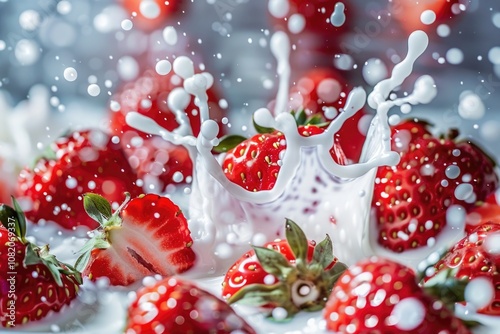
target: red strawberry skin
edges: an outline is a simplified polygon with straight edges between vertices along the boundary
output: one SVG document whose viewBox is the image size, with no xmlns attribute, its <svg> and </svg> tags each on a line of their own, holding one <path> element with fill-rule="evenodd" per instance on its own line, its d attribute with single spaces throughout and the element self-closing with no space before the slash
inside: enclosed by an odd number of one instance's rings
<svg viewBox="0 0 500 334">
<path fill-rule="evenodd" d="M 376 214 L 379 231 L 379 243 L 385 247 L 397 252 L 428 245 L 442 231 L 446 224 L 446 209 L 453 205 L 459 205 L 467 209 L 472 208 L 477 201 L 482 201 L 498 186 L 498 178 L 494 171 L 494 164 L 487 155 L 471 142 L 456 142 L 450 139 L 440 139 L 432 137 L 426 130 L 423 123 L 412 124 L 403 123 L 393 128 L 393 149 L 400 153 L 401 159 L 397 166 L 379 168 L 374 189 L 373 206 Z M 460 195 L 462 189 L 472 189 L 472 193 L 465 198 Z"/>
<path fill-rule="evenodd" d="M 0 322 L 3 327 L 19 326 L 34 321 L 42 319 L 51 311 L 57 312 L 65 305 L 69 304 L 77 295 L 79 284 L 73 276 L 61 275 L 63 285 L 59 287 L 50 272 L 44 264 L 23 266 L 26 246 L 15 237 L 4 227 L 0 224 Z M 15 254 L 13 262 L 10 257 L 13 250 Z M 11 263 L 15 268 L 10 267 Z"/>
<path fill-rule="evenodd" d="M 160 189 L 152 189 L 157 193 L 163 192 L 166 186 L 175 183 L 172 179 L 175 172 L 179 171 L 184 175 L 184 179 L 192 175 L 192 163 L 187 154 L 185 147 L 168 144 L 160 144 L 157 137 L 152 140 L 152 136 L 137 130 L 125 123 L 126 115 L 130 112 L 137 112 L 151 118 L 167 130 L 171 131 L 179 127 L 174 114 L 169 108 L 167 100 L 171 90 L 182 88 L 182 79 L 173 73 L 163 76 L 158 74 L 153 70 L 147 70 L 137 79 L 127 83 L 112 97 L 110 105 L 110 130 L 112 134 L 118 136 L 130 162 L 141 178 L 153 177 L 158 179 Z M 216 89 L 213 87 L 207 91 L 210 117 L 218 122 L 221 129 L 223 128 L 221 121 L 224 114 L 219 105 L 220 98 Z M 200 120 L 199 109 L 196 105 L 192 96 L 189 104 L 185 110 L 188 116 L 194 135 L 197 136 L 200 130 Z"/>
<path fill-rule="evenodd" d="M 193 241 L 190 235 L 187 221 L 179 208 L 170 199 L 153 194 L 149 194 L 132 199 L 123 209 L 120 214 L 122 224 L 105 229 L 106 239 L 111 246 L 104 249 L 94 249 L 91 254 L 91 259 L 82 274 L 91 278 L 108 277 L 112 285 L 129 285 L 149 275 L 159 274 L 165 276 L 169 276 L 184 272 L 193 266 L 196 256 L 191 247 Z"/>
<path fill-rule="evenodd" d="M 469 234 L 457 243 L 435 266 L 436 274 L 442 271 L 451 269 L 455 270 L 455 277 L 459 279 L 465 279 L 468 281 L 478 277 L 485 277 L 491 280 L 492 285 L 495 287 L 495 294 L 493 300 L 486 306 L 476 311 L 480 313 L 497 316 L 500 315 L 500 290 L 497 288 L 500 287 L 500 256 L 492 252 L 488 252 L 488 241 L 486 241 L 489 236 L 500 234 L 500 216 L 498 216 L 495 223 L 489 222 L 482 224 L 471 230 Z"/>
<path fill-rule="evenodd" d="M 416 278 L 412 270 L 395 262 L 380 258 L 373 257 L 362 261 L 351 267 L 340 277 L 335 286 L 327 303 L 324 313 L 328 329 L 337 333 L 361 333 L 365 334 L 378 333 L 390 334 L 403 333 L 421 334 L 426 333 L 450 333 L 461 334 L 470 333 L 460 320 L 454 317 L 451 311 L 444 307 L 443 303 L 438 302 L 424 293 L 416 282 Z M 415 323 L 413 328 L 401 328 L 403 321 L 400 324 L 394 312 L 395 306 L 407 298 L 412 298 L 417 300 L 425 310 L 420 322 Z M 418 312 L 415 308 L 412 312 Z"/>
<path fill-rule="evenodd" d="M 272 275 L 268 274 L 262 267 L 255 254 L 254 249 L 246 253 L 232 265 L 226 274 L 222 286 L 222 294 L 225 299 L 228 299 L 243 287 L 252 284 L 271 284 L 268 280 Z M 277 240 L 272 242 L 267 243 L 263 246 L 274 250 L 282 254 L 292 264 L 294 264 L 296 259 L 290 247 L 289 243 L 285 240 Z M 307 256 L 308 261 L 312 260 L 315 244 L 315 242 L 309 241 Z M 330 266 L 324 269 L 327 270 L 337 263 L 338 259 L 334 258 Z M 274 282 L 278 282 L 278 278 L 274 277 Z M 273 305 L 268 305 L 268 307 L 276 307 Z"/>
<path fill-rule="evenodd" d="M 244 320 L 236 314 L 228 304 L 193 284 L 180 278 L 170 277 L 159 281 L 153 285 L 142 288 L 137 294 L 136 299 L 129 308 L 127 328 L 125 334 L 173 333 L 212 334 L 219 334 L 242 333 L 251 334 L 256 333 Z"/>
<path fill-rule="evenodd" d="M 351 90 L 343 74 L 332 68 L 328 67 L 319 67 L 305 72 L 290 90 L 290 106 L 292 110 L 296 110 L 305 109 L 308 115 L 320 114 L 327 119 L 326 115 L 326 109 L 334 107 L 337 111 L 344 107 L 348 94 Z M 340 130 L 336 135 L 336 139 L 342 148 L 347 158 L 358 162 L 366 135 L 360 131 L 359 122 L 366 113 L 361 109 L 353 116 L 346 121 Z"/>
<path fill-rule="evenodd" d="M 244 141 L 229 151 L 225 157 L 223 164 L 223 170 L 229 180 L 250 191 L 270 190 L 274 187 L 280 168 L 278 163 L 282 151 L 286 149 L 286 144 L 284 135 L 280 132 L 275 132 L 271 133 L 259 134 Z M 306 137 L 316 135 L 324 132 L 324 129 L 313 125 L 307 125 L 305 126 L 299 126 L 298 130 L 301 135 Z M 341 147 L 335 142 L 330 152 L 333 158 L 338 164 L 346 165 L 346 159 Z"/>
<path fill-rule="evenodd" d="M 67 229 L 82 225 L 93 229 L 98 226 L 84 211 L 82 201 L 82 193 L 91 192 L 99 193 L 113 203 L 121 203 L 125 197 L 123 193 L 128 192 L 133 196 L 137 196 L 142 193 L 142 188 L 137 185 L 137 176 L 130 166 L 120 145 L 113 142 L 110 136 L 99 130 L 86 130 L 79 132 L 74 132 L 69 135 L 58 139 L 49 146 L 54 153 L 54 157 L 40 158 L 33 168 L 25 168 L 19 175 L 18 182 L 17 197 L 30 201 L 31 206 L 26 212 L 27 218 L 36 223 L 41 219 L 53 221 Z"/>
</svg>

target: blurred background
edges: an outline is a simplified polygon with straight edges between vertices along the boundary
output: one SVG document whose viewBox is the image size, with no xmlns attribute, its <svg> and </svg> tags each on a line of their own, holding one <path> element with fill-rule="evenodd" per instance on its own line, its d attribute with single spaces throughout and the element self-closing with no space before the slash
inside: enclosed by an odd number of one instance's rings
<svg viewBox="0 0 500 334">
<path fill-rule="evenodd" d="M 65 126 L 104 125 L 112 94 L 125 82 L 135 80 L 146 68 L 153 68 L 162 59 L 173 60 L 177 55 L 188 54 L 195 59 L 197 66 L 213 74 L 221 89 L 221 96 L 227 103 L 233 129 L 244 133 L 254 109 L 267 105 L 276 91 L 275 61 L 269 50 L 269 41 L 274 29 L 283 29 L 283 22 L 272 17 L 267 8 L 274 1 L 238 0 L 170 0 L 167 6 L 160 0 L 0 0 L 0 129 L 7 127 L 6 118 L 27 108 L 32 112 L 23 119 L 30 131 L 38 132 L 37 145 L 38 150 L 57 133 L 63 132 Z M 455 0 L 451 9 L 453 15 L 425 27 L 431 38 L 431 44 L 417 65 L 416 74 L 431 74 L 437 83 L 439 94 L 429 106 L 413 107 L 410 116 L 427 115 L 440 127 L 458 126 L 462 128 L 464 134 L 478 139 L 491 152 L 500 157 L 500 112 L 498 108 L 500 101 L 500 3 L 496 0 Z M 376 80 L 383 78 L 406 53 L 406 40 L 419 15 L 410 8 L 399 8 L 401 1 L 373 0 L 345 1 L 347 17 L 343 26 L 332 33 L 319 35 L 307 31 L 294 40 L 294 26 L 287 25 L 295 45 L 292 55 L 293 78 L 297 79 L 304 71 L 320 65 L 335 67 L 353 85 L 363 85 L 369 92 Z M 43 118 L 37 119 L 36 112 L 58 116 L 57 126 L 43 124 Z M 176 31 L 177 43 L 172 45 L 172 36 L 164 29 L 169 26 Z M 411 90 L 414 81 L 410 80 L 401 90 Z M 0 131 L 0 142 L 9 139 Z M 323 0 L 329 7 L 338 2 Z M 27 105 L 24 101 L 29 98 L 37 101 Z"/>
</svg>

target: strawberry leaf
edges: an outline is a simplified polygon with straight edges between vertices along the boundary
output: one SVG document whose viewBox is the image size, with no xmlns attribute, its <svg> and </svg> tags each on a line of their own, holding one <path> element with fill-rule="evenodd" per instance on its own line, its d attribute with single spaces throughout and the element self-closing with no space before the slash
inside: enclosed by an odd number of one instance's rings
<svg viewBox="0 0 500 334">
<path fill-rule="evenodd" d="M 258 134 L 272 133 L 276 130 L 272 128 L 263 127 L 259 125 L 255 122 L 254 117 L 252 117 L 252 119 L 253 125 Z"/>
<path fill-rule="evenodd" d="M 26 241 L 25 236 L 26 238 L 26 220 L 25 215 L 19 204 L 16 199 L 12 196 L 12 200 L 16 213 L 17 219 L 15 227 L 16 231 L 16 235 L 21 239 L 24 244 Z"/>
<path fill-rule="evenodd" d="M 296 122 L 296 123 L 298 126 L 303 125 L 305 125 L 307 121 L 307 115 L 304 109 L 303 109 L 297 113 L 291 113 L 294 115 Z"/>
<path fill-rule="evenodd" d="M 91 193 L 85 193 L 83 197 L 84 208 L 88 215 L 102 226 L 104 226 L 109 219 L 111 218 L 112 214 L 112 209 L 110 203 L 103 197 L 99 195 Z"/>
<path fill-rule="evenodd" d="M 315 246 L 313 256 L 312 262 L 320 264 L 323 269 L 328 267 L 334 259 L 333 252 L 333 247 L 332 242 L 328 234 L 326 238 Z"/>
<path fill-rule="evenodd" d="M 76 261 L 74 266 L 77 271 L 82 272 L 87 265 L 90 259 L 91 253 L 93 249 L 105 249 L 111 246 L 108 242 L 100 237 L 94 237 L 96 238 L 89 239 L 78 253 L 80 255 Z"/>
<path fill-rule="evenodd" d="M 296 223 L 289 219 L 286 219 L 285 228 L 286 239 L 289 244 L 292 251 L 297 261 L 297 265 L 304 264 L 306 263 L 306 260 L 308 248 L 308 242 L 307 238 L 302 230 Z"/>
<path fill-rule="evenodd" d="M 273 250 L 268 248 L 262 247 L 253 246 L 256 255 L 263 269 L 268 273 L 273 275 L 277 277 L 281 280 L 285 280 L 289 273 L 295 269 L 282 254 Z"/>
<path fill-rule="evenodd" d="M 227 135 L 222 138 L 217 146 L 213 148 L 213 151 L 217 153 L 223 153 L 228 151 L 232 149 L 242 142 L 248 139 L 244 137 L 239 135 Z"/>
<path fill-rule="evenodd" d="M 0 204 L 0 220 L 2 224 L 7 230 L 12 231 L 13 226 L 14 228 L 15 226 L 15 232 L 17 236 L 17 234 L 18 228 L 16 227 L 18 224 L 17 212 L 11 207 L 5 204 Z"/>
</svg>

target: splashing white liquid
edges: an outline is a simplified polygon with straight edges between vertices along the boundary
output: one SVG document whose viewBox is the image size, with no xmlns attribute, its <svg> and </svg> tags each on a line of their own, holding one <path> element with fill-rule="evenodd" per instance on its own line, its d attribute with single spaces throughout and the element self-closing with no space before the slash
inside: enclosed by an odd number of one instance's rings
<svg viewBox="0 0 500 334">
<path fill-rule="evenodd" d="M 344 12 L 345 8 L 345 4 L 341 2 L 337 2 L 334 8 L 334 12 L 331 15 L 330 20 L 331 24 L 336 27 L 340 27 L 344 24 L 346 20 L 346 16 Z"/>
</svg>

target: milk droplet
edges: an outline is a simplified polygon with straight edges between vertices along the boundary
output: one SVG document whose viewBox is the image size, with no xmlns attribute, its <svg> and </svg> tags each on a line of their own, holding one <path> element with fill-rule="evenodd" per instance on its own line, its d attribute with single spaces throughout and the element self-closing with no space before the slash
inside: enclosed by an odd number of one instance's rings
<svg viewBox="0 0 500 334">
<path fill-rule="evenodd" d="M 464 56 L 463 51 L 457 48 L 452 48 L 447 51 L 446 56 L 448 63 L 455 65 L 462 63 L 462 62 L 464 58 Z"/>
<path fill-rule="evenodd" d="M 340 27 L 345 23 L 346 17 L 345 12 L 344 14 L 345 7 L 344 3 L 340 2 L 336 2 L 334 9 L 334 12 L 331 14 L 330 19 L 331 24 L 336 27 Z"/>
<path fill-rule="evenodd" d="M 203 136 L 209 140 L 216 138 L 219 131 L 219 127 L 217 123 L 213 120 L 208 120 L 202 123 L 201 132 Z"/>
<path fill-rule="evenodd" d="M 87 89 L 87 91 L 89 95 L 95 97 L 99 95 L 100 93 L 100 87 L 96 84 L 90 84 Z"/>
<path fill-rule="evenodd" d="M 445 173 L 446 177 L 450 179 L 455 179 L 460 175 L 460 171 L 461 172 L 459 167 L 455 165 L 451 165 L 446 168 Z"/>
<path fill-rule="evenodd" d="M 490 279 L 486 277 L 477 277 L 470 281 L 465 288 L 464 294 L 465 300 L 468 304 L 472 306 L 476 309 L 480 309 L 490 304 L 493 299 L 495 295 L 495 290 L 492 283 Z"/>
<path fill-rule="evenodd" d="M 76 80 L 78 75 L 77 71 L 73 67 L 69 67 L 64 70 L 63 75 L 66 80 L 70 82 L 72 82 Z"/>
<path fill-rule="evenodd" d="M 6 48 L 6 44 L 5 41 L 1 40 L 0 41 L 0 51 L 2 51 Z"/>
<path fill-rule="evenodd" d="M 388 70 L 384 63 L 380 59 L 376 58 L 369 58 L 365 63 L 362 70 L 363 77 L 366 82 L 370 85 L 375 85 L 379 82 L 388 77 Z"/>
<path fill-rule="evenodd" d="M 40 54 L 40 50 L 38 45 L 34 40 L 21 39 L 16 44 L 14 53 L 16 58 L 21 65 L 26 66 L 32 65 L 38 61 Z"/>
<path fill-rule="evenodd" d="M 454 193 L 455 197 L 459 200 L 466 200 L 474 194 L 472 185 L 467 183 L 463 183 L 459 185 L 458 185 Z"/>
<path fill-rule="evenodd" d="M 467 215 L 466 211 L 462 206 L 458 205 L 452 205 L 447 209 L 446 214 L 446 220 L 447 224 L 453 228 L 457 228 L 461 229 L 464 227 L 466 219 L 466 215 Z"/>
<path fill-rule="evenodd" d="M 268 3 L 268 10 L 270 14 L 276 18 L 284 18 L 288 13 L 290 8 L 289 1 L 287 0 L 270 0 Z"/>
<path fill-rule="evenodd" d="M 62 15 L 66 15 L 70 13 L 72 9 L 72 6 L 70 2 L 66 0 L 61 0 L 57 5 L 57 9 L 58 13 Z"/>
<path fill-rule="evenodd" d="M 31 10 L 26 10 L 21 13 L 19 17 L 19 23 L 22 29 L 26 30 L 27 31 L 34 31 L 40 26 L 41 20 L 40 14 L 37 11 L 29 9 Z"/>
<path fill-rule="evenodd" d="M 128 31 L 132 29 L 133 27 L 133 22 L 131 20 L 127 19 L 126 19 L 121 22 L 121 28 L 126 31 Z"/>
<path fill-rule="evenodd" d="M 125 81 L 129 81 L 134 79 L 138 76 L 139 72 L 139 66 L 136 60 L 132 57 L 128 56 L 124 56 L 119 59 L 117 66 L 117 70 L 120 77 Z"/>
<path fill-rule="evenodd" d="M 291 33 L 296 34 L 298 34 L 302 32 L 305 27 L 306 23 L 306 21 L 303 15 L 299 14 L 294 14 L 289 18 L 288 23 L 288 29 Z"/>
<path fill-rule="evenodd" d="M 460 100 L 458 108 L 458 113 L 462 118 L 472 120 L 476 120 L 480 119 L 485 115 L 486 109 L 480 97 L 476 94 L 470 91 L 464 91 L 460 96 Z"/>
<path fill-rule="evenodd" d="M 172 46 L 177 44 L 178 38 L 176 29 L 172 26 L 168 26 L 163 30 L 162 34 L 163 38 L 167 44 Z"/>
<path fill-rule="evenodd" d="M 500 63 L 500 47 L 496 46 L 496 47 L 491 48 L 488 53 L 488 58 L 491 63 L 495 65 L 499 65 Z"/>
<path fill-rule="evenodd" d="M 183 176 L 182 172 L 177 171 L 173 174 L 172 179 L 173 181 L 179 183 L 183 181 L 184 177 L 184 174 Z"/>
<path fill-rule="evenodd" d="M 450 35 L 451 31 L 450 27 L 448 25 L 444 24 L 440 24 L 437 28 L 437 32 L 438 36 L 443 37 L 441 38 L 447 37 Z"/>
<path fill-rule="evenodd" d="M 167 100 L 168 105 L 171 110 L 185 110 L 189 104 L 191 100 L 191 96 L 181 87 L 175 87 L 169 94 Z"/>
<path fill-rule="evenodd" d="M 154 19 L 158 17 L 160 14 L 160 8 L 156 2 L 152 0 L 142 0 L 140 4 L 139 9 L 140 13 L 146 18 L 150 19 Z"/>
<path fill-rule="evenodd" d="M 425 317 L 426 313 L 425 307 L 422 304 L 418 299 L 413 297 L 409 297 L 401 300 L 395 306 L 390 316 L 393 317 L 394 325 L 399 329 L 405 331 L 410 331 L 416 328 L 421 324 Z"/>
<path fill-rule="evenodd" d="M 486 237 L 484 242 L 483 247 L 485 251 L 493 255 L 500 255 L 500 233 L 493 233 L 491 234 L 490 234 Z"/>
<path fill-rule="evenodd" d="M 495 12 L 497 13 L 494 13 L 492 17 L 492 21 L 495 26 L 495 27 L 500 28 L 500 12 Z"/>
<path fill-rule="evenodd" d="M 436 15 L 434 11 L 430 10 L 426 10 L 421 14 L 420 18 L 421 22 L 426 25 L 429 25 L 435 22 L 436 18 Z"/>
<path fill-rule="evenodd" d="M 173 63 L 173 68 L 174 72 L 182 78 L 185 79 L 192 77 L 194 74 L 194 65 L 192 61 L 192 60 L 185 56 L 181 56 L 181 57 L 176 58 Z"/>
<path fill-rule="evenodd" d="M 285 308 L 279 307 L 277 307 L 272 310 L 272 316 L 276 321 L 284 320 L 288 317 L 288 313 Z"/>
<path fill-rule="evenodd" d="M 500 131 L 497 130 L 500 129 L 500 122 L 498 121 L 493 120 L 489 120 L 483 124 L 482 125 L 480 129 L 480 133 L 482 137 L 486 140 L 494 142 L 495 141 L 500 141 Z"/>
<path fill-rule="evenodd" d="M 171 63 L 167 60 L 161 60 L 157 62 L 155 68 L 156 72 L 161 75 L 166 75 L 171 72 L 172 67 Z"/>
<path fill-rule="evenodd" d="M 353 57 L 347 54 L 340 54 L 335 56 L 334 60 L 334 64 L 338 69 L 345 70 L 352 70 L 354 65 L 354 61 Z"/>
</svg>

